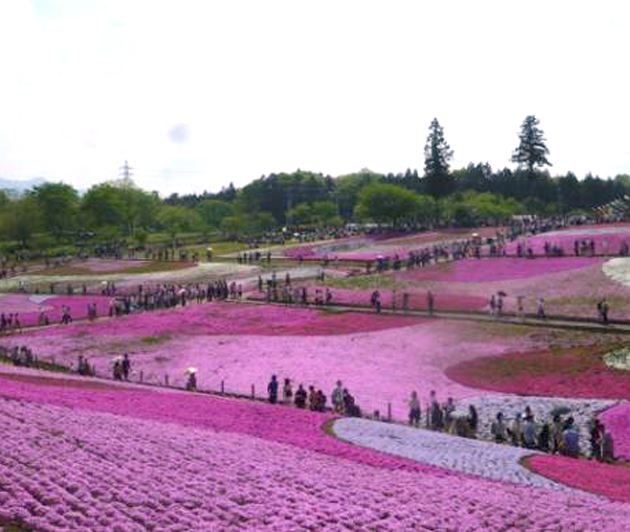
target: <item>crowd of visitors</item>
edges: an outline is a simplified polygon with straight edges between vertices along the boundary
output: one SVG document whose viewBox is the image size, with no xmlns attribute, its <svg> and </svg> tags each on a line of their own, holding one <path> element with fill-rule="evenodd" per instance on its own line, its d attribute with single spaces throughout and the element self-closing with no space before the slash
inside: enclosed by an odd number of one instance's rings
<svg viewBox="0 0 630 532">
<path fill-rule="evenodd" d="M 497 413 L 496 417 L 491 426 L 491 433 L 495 442 L 511 444 L 550 453 L 559 454 L 576 458 L 580 456 L 580 432 L 572 415 L 563 420 L 561 413 L 557 412 L 552 414 L 550 422 L 546 420 L 541 423 L 537 422 L 530 408 L 526 406 L 524 414 L 518 413 L 509 425 L 501 412 Z M 612 434 L 606 430 L 599 420 L 593 419 L 589 428 L 591 449 L 590 457 L 599 460 L 612 461 L 614 457 L 614 447 Z"/>
<path fill-rule="evenodd" d="M 580 457 L 580 433 L 573 417 L 562 418 L 561 412 L 552 412 L 551 421 L 537 422 L 530 407 L 526 405 L 524 413 L 517 413 L 511 422 L 507 421 L 502 412 L 498 412 L 490 428 L 491 436 L 496 443 L 509 444 L 550 453 L 555 453 L 572 457 Z M 425 414 L 425 425 L 426 429 L 442 431 L 462 437 L 477 438 L 479 419 L 478 413 L 474 405 L 469 405 L 467 413 L 463 415 L 457 412 L 453 399 L 449 397 L 445 403 L 439 403 L 435 391 L 431 391 Z M 590 436 L 590 458 L 610 462 L 614 460 L 614 444 L 612 435 L 598 419 L 594 418 L 588 428 Z M 408 424 L 420 428 L 422 413 L 418 393 L 413 391 L 408 401 Z"/>
<path fill-rule="evenodd" d="M 19 317 L 19 313 L 0 313 L 0 334 L 8 333 L 18 331 L 18 333 L 21 329 L 21 323 Z"/>
<path fill-rule="evenodd" d="M 271 251 L 262 252 L 259 250 L 248 252 L 239 252 L 237 256 L 237 260 L 238 264 L 247 264 L 260 263 L 265 259 L 267 263 L 271 263 Z"/>
<path fill-rule="evenodd" d="M 324 412 L 327 410 L 327 397 L 321 389 L 317 389 L 312 384 L 306 389 L 301 382 L 294 391 L 292 381 L 288 378 L 284 379 L 281 390 L 276 374 L 272 376 L 267 386 L 268 401 L 272 404 L 280 403 L 280 391 L 282 395 L 281 403 L 285 405 L 293 405 L 302 409 L 308 409 L 313 411 Z M 334 412 L 342 415 L 346 415 L 354 417 L 361 417 L 361 410 L 355 402 L 354 398 L 347 388 L 344 388 L 341 381 L 337 381 L 336 385 L 331 394 L 331 407 Z"/>
<path fill-rule="evenodd" d="M 37 365 L 38 361 L 29 347 L 25 346 L 16 346 L 9 348 L 0 345 L 0 358 L 7 362 L 11 363 L 16 366 L 30 367 L 34 367 Z"/>
<path fill-rule="evenodd" d="M 110 317 L 124 315 L 144 311 L 160 310 L 180 306 L 184 307 L 188 304 L 210 302 L 215 300 L 238 299 L 242 297 L 242 286 L 234 281 L 230 283 L 224 280 L 219 280 L 203 284 L 199 283 L 179 284 L 161 284 L 151 287 L 147 287 L 141 284 L 137 286 L 136 290 L 130 293 L 117 295 L 110 302 L 108 313 Z M 115 285 L 108 293 L 116 294 Z"/>
<path fill-rule="evenodd" d="M 119 356 L 114 358 L 112 370 L 113 374 L 113 378 L 116 380 L 123 380 L 128 381 L 131 369 L 131 362 L 128 353 L 125 353 L 122 358 Z"/>
</svg>

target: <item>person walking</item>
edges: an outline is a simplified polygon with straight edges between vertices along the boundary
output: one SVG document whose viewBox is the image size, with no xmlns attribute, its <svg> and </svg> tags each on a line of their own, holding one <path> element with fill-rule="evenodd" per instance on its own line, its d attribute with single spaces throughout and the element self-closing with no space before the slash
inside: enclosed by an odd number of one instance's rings
<svg viewBox="0 0 630 532">
<path fill-rule="evenodd" d="M 601 300 L 600 300 L 597 305 L 597 309 L 599 316 L 601 320 L 604 325 L 608 325 L 608 317 L 609 307 L 607 302 L 605 298 Z"/>
<path fill-rule="evenodd" d="M 502 412 L 498 412 L 496 416 L 496 420 L 492 423 L 491 428 L 491 433 L 496 443 L 502 443 L 506 441 L 506 437 L 507 429 L 504 421 Z"/>
<path fill-rule="evenodd" d="M 271 380 L 268 385 L 267 392 L 268 390 L 269 403 L 273 404 L 277 403 L 278 393 L 278 383 L 276 375 L 272 375 Z"/>
<path fill-rule="evenodd" d="M 404 314 L 408 314 L 410 309 L 409 307 L 410 295 L 410 294 L 406 292 L 404 293 L 403 294 L 403 298 L 402 302 L 403 310 Z"/>
<path fill-rule="evenodd" d="M 420 403 L 417 392 L 413 391 L 409 400 L 409 425 L 419 427 L 421 414 Z"/>
<path fill-rule="evenodd" d="M 344 410 L 344 391 L 341 380 L 338 380 L 334 389 L 331 395 L 331 399 L 333 404 L 333 406 L 335 413 L 342 414 Z"/>
<path fill-rule="evenodd" d="M 123 359 L 121 363 L 122 375 L 123 379 L 126 381 L 129 379 L 130 367 L 131 366 L 129 357 L 128 353 L 125 353 Z"/>
<path fill-rule="evenodd" d="M 285 378 L 283 386 L 283 404 L 288 405 L 290 405 L 292 401 L 293 395 L 292 387 L 291 382 L 289 378 Z"/>
<path fill-rule="evenodd" d="M 295 405 L 296 407 L 304 409 L 306 405 L 306 403 L 307 393 L 302 384 L 299 384 L 299 386 L 295 394 L 295 400 L 294 398 Z"/>
</svg>

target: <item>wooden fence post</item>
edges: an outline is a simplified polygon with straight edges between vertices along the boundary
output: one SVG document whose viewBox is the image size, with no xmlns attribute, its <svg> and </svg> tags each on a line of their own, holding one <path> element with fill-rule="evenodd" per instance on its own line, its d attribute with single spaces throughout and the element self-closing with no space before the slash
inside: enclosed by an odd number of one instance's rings
<svg viewBox="0 0 630 532">
<path fill-rule="evenodd" d="M 251 386 L 251 398 L 254 399 L 255 399 L 255 387 L 253 383 Z"/>
<path fill-rule="evenodd" d="M 224 382 L 222 379 L 221 384 L 221 393 L 223 396 L 224 392 Z"/>
<path fill-rule="evenodd" d="M 388 415 L 387 420 L 391 422 L 392 418 L 392 407 L 391 403 L 388 403 L 388 407 L 387 409 Z"/>
</svg>

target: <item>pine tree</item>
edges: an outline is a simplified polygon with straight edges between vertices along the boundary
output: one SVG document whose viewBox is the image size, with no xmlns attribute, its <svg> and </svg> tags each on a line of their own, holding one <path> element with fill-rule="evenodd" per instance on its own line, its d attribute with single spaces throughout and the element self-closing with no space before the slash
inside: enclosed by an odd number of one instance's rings
<svg viewBox="0 0 630 532">
<path fill-rule="evenodd" d="M 445 141 L 443 130 L 436 118 L 431 122 L 430 131 L 425 148 L 425 176 L 424 183 L 425 191 L 435 197 L 440 197 L 448 194 L 453 191 L 454 185 L 454 181 L 449 174 L 449 160 L 453 157 L 453 152 L 450 148 L 449 144 Z"/>
<path fill-rule="evenodd" d="M 552 166 L 546 156 L 550 153 L 545 144 L 544 134 L 542 130 L 538 128 L 539 122 L 534 115 L 528 115 L 521 126 L 520 141 L 519 147 L 514 151 L 511 161 L 527 167 L 530 177 L 534 175 L 534 167 L 542 167 L 545 165 Z"/>
</svg>

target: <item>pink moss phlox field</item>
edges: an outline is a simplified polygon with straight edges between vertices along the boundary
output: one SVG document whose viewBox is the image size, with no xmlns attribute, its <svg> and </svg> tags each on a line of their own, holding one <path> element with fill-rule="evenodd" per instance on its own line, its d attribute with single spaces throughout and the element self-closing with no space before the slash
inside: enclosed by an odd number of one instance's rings
<svg viewBox="0 0 630 532">
<path fill-rule="evenodd" d="M 593 240 L 595 243 L 595 253 L 600 254 L 618 254 L 621 244 L 625 242 L 630 245 L 630 226 L 626 224 L 615 224 L 613 225 L 589 226 L 579 226 L 537 235 L 509 243 L 507 247 L 508 254 L 515 254 L 518 242 L 526 242 L 528 247 L 532 248 L 533 252 L 538 255 L 544 254 L 544 246 L 546 242 L 550 244 L 562 247 L 566 255 L 574 255 L 574 241 Z"/>
<path fill-rule="evenodd" d="M 468 259 L 456 261 L 445 264 L 436 265 L 421 269 L 393 273 L 395 280 L 410 281 L 430 281 L 464 283 L 494 282 L 515 279 L 522 279 L 560 272 L 573 270 L 602 264 L 603 259 L 586 257 L 568 257 L 564 258 L 544 258 L 530 259 L 508 258 Z"/>
<path fill-rule="evenodd" d="M 575 459 L 563 456 L 541 454 L 526 459 L 527 467 L 534 472 L 560 483 L 581 490 L 605 496 L 613 500 L 630 503 L 630 468 L 612 465 L 584 459 Z"/>
<path fill-rule="evenodd" d="M 0 296 L 0 312 L 9 313 L 19 312 L 19 319 L 22 326 L 27 327 L 39 325 L 40 311 L 44 311 L 51 323 L 60 323 L 62 315 L 62 307 L 66 306 L 70 309 L 70 314 L 73 319 L 84 319 L 88 316 L 87 308 L 89 304 L 96 304 L 98 314 L 102 316 L 107 314 L 111 298 L 102 296 L 88 295 L 60 296 L 30 296 L 26 294 L 14 294 L 10 296 Z M 36 303 L 38 297 L 42 298 L 42 303 Z"/>
<path fill-rule="evenodd" d="M 8 294 L 0 294 L 0 313 L 8 314 L 15 313 L 19 313 L 20 317 L 25 315 L 28 313 L 38 313 L 42 308 L 47 309 L 51 308 L 46 305 L 32 300 L 29 296 L 22 294 L 6 293 Z"/>
<path fill-rule="evenodd" d="M 142 337 L 156 332 L 139 328 L 126 331 L 119 320 L 113 319 L 93 327 L 75 328 L 76 334 L 63 336 L 62 326 L 5 339 L 6 345 L 11 339 L 17 345 L 28 345 L 41 357 L 75 367 L 78 353 L 87 356 L 100 375 L 111 375 L 113 357 L 126 352 L 130 354 L 133 380 L 138 380 L 142 370 L 144 381 L 162 383 L 167 373 L 173 385 L 184 386 L 186 379 L 185 371 L 190 365 L 198 369 L 198 385 L 204 389 L 220 390 L 222 380 L 227 391 L 249 394 L 253 383 L 259 395 L 265 389 L 271 375 L 276 374 L 279 379 L 291 378 L 294 388 L 300 383 L 320 387 L 329 398 L 337 379 L 341 379 L 355 397 L 362 410 L 371 414 L 376 409 L 385 414 L 389 402 L 395 419 L 406 419 L 408 397 L 412 390 L 417 390 L 425 407 L 431 389 L 436 391 L 441 402 L 451 395 L 456 399 L 479 396 L 489 393 L 461 385 L 445 376 L 444 371 L 453 364 L 481 356 L 498 355 L 511 351 L 528 351 L 539 347 L 539 342 L 526 337 L 516 336 L 496 338 L 493 332 L 481 333 L 474 324 L 427 319 L 421 324 L 365 333 L 325 336 L 216 336 L 187 334 L 187 323 L 179 322 L 181 330 L 171 337 Z"/>
<path fill-rule="evenodd" d="M 293 335 L 335 335 L 374 331 L 408 326 L 421 323 L 423 318 L 413 317 L 381 317 L 363 313 L 352 313 L 334 314 L 312 309 L 266 305 L 221 303 L 207 303 L 190 305 L 169 310 L 147 312 L 94 323 L 79 323 L 60 328 L 37 331 L 31 334 L 44 336 L 101 335 L 117 336 L 156 337 L 184 333 L 188 336 L 203 335 L 268 335 L 272 336 Z"/>
<path fill-rule="evenodd" d="M 0 377 L 0 397 L 24 400 L 31 402 L 109 413 L 135 418 L 243 434 L 289 445 L 381 468 L 448 473 L 435 467 L 423 466 L 412 461 L 345 443 L 327 435 L 321 428 L 326 422 L 335 419 L 333 415 L 269 404 L 182 393 L 165 393 L 133 389 L 109 389 L 56 385 L 55 380 L 51 378 L 47 384 L 42 384 Z"/>
<path fill-rule="evenodd" d="M 501 291 L 508 293 L 504 303 L 504 311 L 515 312 L 517 305 L 517 296 L 524 296 L 524 308 L 527 313 L 536 313 L 538 298 L 545 298 L 547 314 L 597 318 L 596 302 L 606 297 L 611 304 L 610 319 L 630 319 L 630 306 L 624 304 L 623 299 L 630 297 L 630 288 L 612 280 L 602 270 L 604 258 L 568 257 L 563 258 L 550 258 L 522 259 L 510 258 L 471 260 L 438 265 L 416 270 L 395 272 L 392 280 L 407 286 L 398 291 L 413 289 L 417 283 L 436 292 L 485 296 Z M 557 264 L 558 269 L 543 271 L 547 266 L 552 267 Z M 471 269 L 465 273 L 460 268 Z M 505 271 L 500 270 L 505 264 Z"/>
<path fill-rule="evenodd" d="M 221 433 L 178 425 L 14 401 L 3 401 L 0 410 L 0 430 L 8 436 L 0 441 L 0 478 L 10 486 L 0 493 L 0 520 L 14 520 L 41 532 L 68 530 L 163 531 L 189 531 L 302 532 L 422 531 L 427 532 L 554 531 L 622 532 L 630 520 L 629 505 L 577 493 L 567 493 L 503 484 L 455 474 L 440 474 L 426 468 L 420 471 L 392 471 L 239 434 Z"/>
<path fill-rule="evenodd" d="M 508 378 L 490 379 L 485 376 L 478 376 L 473 370 L 478 361 L 472 360 L 459 363 L 447 368 L 445 372 L 450 379 L 463 385 L 503 393 L 511 393 L 551 397 L 613 399 L 630 400 L 630 376 L 619 371 L 607 368 L 603 363 L 591 365 L 588 369 L 577 372 L 571 369 L 573 364 L 567 366 L 568 370 L 563 372 L 552 370 L 545 374 L 514 374 Z M 508 354 L 500 356 L 507 362 L 513 357 L 522 358 L 527 358 L 528 354 Z M 549 352 L 549 357 L 553 357 L 553 353 Z"/>
<path fill-rule="evenodd" d="M 622 403 L 601 413 L 599 417 L 602 422 L 605 426 L 607 430 L 611 432 L 614 440 L 615 450 L 615 456 L 630 461 L 630 403 Z"/>
</svg>

